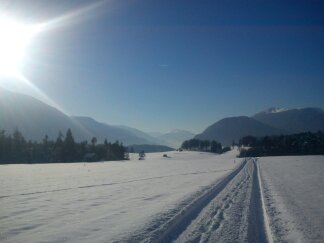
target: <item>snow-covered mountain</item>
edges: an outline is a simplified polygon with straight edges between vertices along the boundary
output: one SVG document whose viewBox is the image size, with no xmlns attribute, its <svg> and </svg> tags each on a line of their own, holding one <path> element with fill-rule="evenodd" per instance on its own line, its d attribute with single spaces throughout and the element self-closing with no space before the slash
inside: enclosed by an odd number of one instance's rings
<svg viewBox="0 0 324 243">
<path fill-rule="evenodd" d="M 85 140 L 89 140 L 93 137 L 97 137 L 99 143 L 106 139 L 111 142 L 118 140 L 122 142 L 126 145 L 135 144 L 159 144 L 160 140 L 154 138 L 136 129 L 122 126 L 114 126 L 99 122 L 92 118 L 88 117 L 70 117 L 59 110 L 46 104 L 43 102 L 30 96 L 16 93 L 1 89 L 0 90 L 0 130 L 4 130 L 9 134 L 13 133 L 15 129 L 21 131 L 26 139 L 35 141 L 39 141 L 48 135 L 49 139 L 56 139 L 60 130 L 64 135 L 69 127 L 72 131 L 74 138 L 78 141 Z"/>
<path fill-rule="evenodd" d="M 272 107 L 268 109 L 267 109 L 264 111 L 263 111 L 259 113 L 270 114 L 283 112 L 289 110 L 285 108 Z"/>
<path fill-rule="evenodd" d="M 224 145 L 230 145 L 234 141 L 238 142 L 241 137 L 249 135 L 259 137 L 269 135 L 289 134 L 312 131 L 310 132 L 324 131 L 324 111 L 319 108 L 286 109 L 284 108 L 271 108 L 258 113 L 251 117 L 245 117 L 247 116 L 225 118 L 215 123 L 199 134 L 195 137 L 201 139 L 216 140 L 220 142 Z"/>
<path fill-rule="evenodd" d="M 272 112 L 269 112 L 269 110 L 258 113 L 253 116 L 253 118 L 261 122 L 270 126 L 278 128 L 286 131 L 290 133 L 296 133 L 312 131 L 310 132 L 316 132 L 320 130 L 324 131 L 324 112 L 322 109 L 316 108 L 287 109 L 272 108 Z"/>
</svg>

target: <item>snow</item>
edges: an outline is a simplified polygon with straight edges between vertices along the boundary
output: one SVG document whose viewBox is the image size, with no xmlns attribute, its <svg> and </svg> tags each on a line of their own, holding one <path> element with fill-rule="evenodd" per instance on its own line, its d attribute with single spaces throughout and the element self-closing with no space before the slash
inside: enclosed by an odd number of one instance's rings
<svg viewBox="0 0 324 243">
<path fill-rule="evenodd" d="M 259 159 L 262 182 L 267 214 L 268 214 L 271 228 L 275 242 L 281 241 L 296 242 L 323 242 L 324 236 L 324 177 L 324 156 L 289 156 L 285 157 L 267 157 Z"/>
<path fill-rule="evenodd" d="M 132 161 L 127 161 L 92 163 L 13 165 L 0 165 L 0 242 L 108 242 L 121 239 L 126 239 L 131 236 L 144 234 L 144 230 L 154 226 L 159 219 L 172 214 L 181 205 L 197 195 L 232 171 L 239 163 L 239 159 L 234 159 L 238 151 L 232 151 L 223 155 L 194 152 L 168 152 L 169 158 L 162 158 L 163 153 L 157 153 L 147 154 L 147 158 L 142 161 L 137 160 L 137 156 L 132 155 Z"/>
<path fill-rule="evenodd" d="M 298 156 L 253 158 L 241 159 L 236 158 L 237 151 L 232 151 L 222 155 L 196 152 L 175 152 L 167 152 L 169 157 L 163 157 L 163 153 L 148 153 L 145 160 L 138 160 L 138 154 L 131 154 L 131 161 L 91 163 L 20 165 L 0 165 L 0 241 L 8 242 L 155 242 L 324 242 L 324 185 L 323 180 L 324 156 Z"/>
<path fill-rule="evenodd" d="M 284 108 L 271 108 L 269 109 L 264 113 L 270 114 L 268 113 L 278 113 L 288 111 L 288 109 Z"/>
<path fill-rule="evenodd" d="M 249 214 L 250 197 L 252 189 L 252 183 L 253 163 L 250 161 L 238 174 L 234 179 L 230 181 L 226 187 L 216 196 L 209 203 L 202 211 L 195 220 L 194 219 L 183 233 L 177 238 L 176 242 L 248 242 L 248 236 Z"/>
</svg>

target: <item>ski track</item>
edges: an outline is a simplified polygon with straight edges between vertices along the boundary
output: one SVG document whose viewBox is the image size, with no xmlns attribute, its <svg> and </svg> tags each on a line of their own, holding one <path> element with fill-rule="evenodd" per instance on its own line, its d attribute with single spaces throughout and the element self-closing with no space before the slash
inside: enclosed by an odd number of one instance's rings
<svg viewBox="0 0 324 243">
<path fill-rule="evenodd" d="M 63 188 L 51 190 L 40 191 L 17 194 L 7 195 L 0 196 L 0 199 L 5 198 L 30 195 L 47 193 L 63 191 L 73 190 L 90 188 L 95 187 L 111 186 L 130 183 L 143 181 L 150 180 L 161 179 L 171 177 L 180 176 L 193 175 L 206 174 L 222 172 L 229 171 L 227 170 L 214 170 L 210 171 L 199 171 L 188 173 L 182 173 L 167 175 L 159 176 L 144 178 L 137 179 L 124 181 L 112 183 L 96 184 L 92 185 L 88 185 L 77 187 Z"/>
<path fill-rule="evenodd" d="M 271 242 L 271 237 L 267 231 L 266 221 L 264 219 L 264 208 L 261 191 L 262 190 L 258 172 L 257 161 L 253 159 L 245 159 L 232 171 L 209 187 L 193 196 L 179 205 L 176 209 L 159 216 L 145 228 L 138 232 L 121 241 L 130 242 L 198 242 L 196 243 L 211 242 Z"/>
<path fill-rule="evenodd" d="M 259 183 L 260 193 L 262 208 L 264 219 L 264 224 L 268 241 L 269 243 L 273 243 L 274 242 L 272 234 L 270 225 L 270 221 L 268 213 L 266 209 L 265 198 L 264 193 L 264 189 L 262 185 L 262 180 L 260 172 L 260 167 L 256 162 L 257 167 L 257 171 Z"/>
</svg>

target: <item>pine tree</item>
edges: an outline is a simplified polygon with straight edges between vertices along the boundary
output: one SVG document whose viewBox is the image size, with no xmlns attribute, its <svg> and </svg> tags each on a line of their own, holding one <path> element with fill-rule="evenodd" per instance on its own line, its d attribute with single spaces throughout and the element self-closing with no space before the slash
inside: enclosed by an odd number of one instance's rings
<svg viewBox="0 0 324 243">
<path fill-rule="evenodd" d="M 53 158 L 54 162 L 60 162 L 62 161 L 63 145 L 63 135 L 61 131 L 60 131 L 57 138 L 54 146 L 54 149 L 53 154 L 54 152 Z"/>
<path fill-rule="evenodd" d="M 76 145 L 72 134 L 71 129 L 68 129 L 66 135 L 63 146 L 63 161 L 66 162 L 71 162 L 75 161 L 76 155 Z"/>
</svg>

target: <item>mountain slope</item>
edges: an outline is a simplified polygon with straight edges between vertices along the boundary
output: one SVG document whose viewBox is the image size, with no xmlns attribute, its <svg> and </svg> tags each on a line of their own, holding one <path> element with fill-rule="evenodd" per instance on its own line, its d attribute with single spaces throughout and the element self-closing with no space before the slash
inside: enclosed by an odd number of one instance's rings
<svg viewBox="0 0 324 243">
<path fill-rule="evenodd" d="M 151 142 L 144 138 L 146 136 L 141 137 L 132 132 L 129 131 L 132 129 L 125 129 L 121 127 L 123 126 L 114 126 L 99 122 L 89 117 L 79 117 L 75 116 L 71 118 L 82 126 L 90 134 L 98 139 L 98 141 L 103 141 L 107 138 L 108 142 L 113 142 L 117 140 L 121 141 L 125 144 L 146 144 Z M 137 130 L 139 134 L 144 133 L 138 130 Z"/>
<path fill-rule="evenodd" d="M 152 136 L 149 134 L 135 128 L 122 125 L 118 126 L 116 126 L 133 134 L 139 138 L 141 138 L 145 140 L 148 143 L 152 145 L 166 145 L 166 142 L 156 137 Z"/>
<path fill-rule="evenodd" d="M 222 143 L 222 145 L 231 145 L 233 141 L 237 141 L 242 137 L 249 135 L 258 137 L 268 135 L 276 135 L 280 134 L 285 133 L 285 131 L 278 129 L 262 123 L 252 118 L 245 116 L 241 116 L 239 117 L 235 117 L 225 118 L 217 122 L 210 126 L 204 131 L 196 136 L 194 137 L 199 139 L 216 140 Z"/>
<path fill-rule="evenodd" d="M 310 132 L 316 132 L 320 130 L 324 131 L 324 110 L 317 108 L 309 108 L 297 109 L 285 110 L 272 108 L 266 111 L 258 113 L 252 117 L 253 118 L 267 125 L 288 131 L 290 133 L 296 133 L 312 131 Z"/>
<path fill-rule="evenodd" d="M 48 105 L 30 96 L 15 93 L 0 89 L 0 129 L 6 130 L 7 133 L 12 133 L 15 129 L 19 129 L 27 139 L 34 140 L 40 140 L 48 135 L 50 139 L 55 139 L 61 130 L 64 134 L 69 127 L 74 134 L 79 134 L 79 136 L 87 136 L 86 130 L 84 131 L 65 114 L 55 108 Z"/>
<path fill-rule="evenodd" d="M 0 88 L 0 130 L 5 130 L 8 134 L 12 134 L 16 128 L 23 133 L 24 137 L 28 140 L 39 141 L 48 135 L 49 139 L 54 140 L 56 139 L 60 130 L 64 135 L 69 127 L 72 131 L 74 138 L 78 141 L 85 140 L 89 140 L 93 137 L 97 137 L 98 142 L 103 142 L 106 137 L 109 142 L 111 142 L 118 140 L 126 144 L 157 144 L 152 137 L 136 129 L 130 128 L 126 128 L 122 126 L 113 126 L 102 123 L 88 117 L 70 117 L 57 109 L 46 104 L 30 96 L 11 92 Z"/>
</svg>

